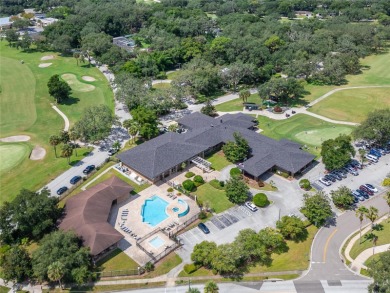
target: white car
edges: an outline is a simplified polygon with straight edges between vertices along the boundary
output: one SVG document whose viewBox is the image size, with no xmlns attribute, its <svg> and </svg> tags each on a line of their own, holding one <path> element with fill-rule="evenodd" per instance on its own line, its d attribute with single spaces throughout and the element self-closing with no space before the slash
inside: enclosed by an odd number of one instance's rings
<svg viewBox="0 0 390 293">
<path fill-rule="evenodd" d="M 245 206 L 253 212 L 255 212 L 259 209 L 251 202 L 247 202 L 246 201 Z"/>
<path fill-rule="evenodd" d="M 319 182 L 326 186 L 330 186 L 331 184 L 331 182 L 322 177 L 319 179 Z"/>
<path fill-rule="evenodd" d="M 372 185 L 370 184 L 364 184 L 365 188 L 366 187 L 373 192 L 376 192 L 374 193 L 378 192 L 378 189 Z"/>
</svg>

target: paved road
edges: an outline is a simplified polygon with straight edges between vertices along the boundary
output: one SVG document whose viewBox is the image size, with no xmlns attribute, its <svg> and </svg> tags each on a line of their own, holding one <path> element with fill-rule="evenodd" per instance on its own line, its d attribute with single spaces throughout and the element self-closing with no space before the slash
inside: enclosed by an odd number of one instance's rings
<svg viewBox="0 0 390 293">
<path fill-rule="evenodd" d="M 305 281 L 326 279 L 327 280 L 363 280 L 365 278 L 355 274 L 347 268 L 341 260 L 339 251 L 343 243 L 348 237 L 350 234 L 359 229 L 360 223 L 355 215 L 355 211 L 348 211 L 336 218 L 335 222 L 327 227 L 323 227 L 317 234 L 312 246 L 311 261 L 311 266 L 307 275 L 301 279 Z M 388 207 L 382 196 L 377 195 L 361 204 L 367 207 L 374 206 L 379 209 L 379 214 L 383 214 L 388 211 Z M 366 219 L 364 223 L 369 223 Z"/>
<path fill-rule="evenodd" d="M 296 281 L 270 282 L 251 282 L 229 283 L 224 283 L 218 284 L 219 290 L 220 293 L 252 293 L 259 292 L 263 293 L 267 292 L 272 293 L 337 293 L 367 293 L 367 287 L 370 283 L 369 279 L 361 281 L 356 281 L 352 282 L 348 281 L 344 281 L 335 283 L 329 283 L 326 281 L 312 281 L 314 282 Z M 188 285 L 183 285 L 183 286 L 164 288 L 143 289 L 120 291 L 117 292 L 158 293 L 183 293 L 188 291 Z M 203 291 L 204 285 L 200 285 L 191 285 L 191 288 L 198 288 L 202 293 Z"/>
</svg>

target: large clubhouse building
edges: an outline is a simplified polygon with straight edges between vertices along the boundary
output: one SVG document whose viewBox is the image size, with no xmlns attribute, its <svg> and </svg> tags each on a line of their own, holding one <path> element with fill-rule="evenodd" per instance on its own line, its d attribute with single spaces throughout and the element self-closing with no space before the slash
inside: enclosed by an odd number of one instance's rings
<svg viewBox="0 0 390 293">
<path fill-rule="evenodd" d="M 292 176 L 302 171 L 312 162 L 315 156 L 300 149 L 300 144 L 284 139 L 277 141 L 253 131 L 257 124 L 252 116 L 244 114 L 226 114 L 215 119 L 199 112 L 195 112 L 182 118 L 178 122 L 180 127 L 186 129 L 183 133 L 169 132 L 159 136 L 117 156 L 123 165 L 152 183 L 163 179 L 180 170 L 183 163 L 188 164 L 194 163 L 203 168 L 207 168 L 211 165 L 203 158 L 212 153 L 219 150 L 227 141 L 234 141 L 233 134 L 238 131 L 247 141 L 252 150 L 251 156 L 239 166 L 244 174 L 258 180 L 261 175 L 268 171 L 279 170 L 287 173 Z"/>
</svg>

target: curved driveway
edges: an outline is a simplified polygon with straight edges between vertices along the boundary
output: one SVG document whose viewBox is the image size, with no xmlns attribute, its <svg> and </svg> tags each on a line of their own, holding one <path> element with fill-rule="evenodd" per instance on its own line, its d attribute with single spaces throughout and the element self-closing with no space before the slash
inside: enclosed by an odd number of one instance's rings
<svg viewBox="0 0 390 293">
<path fill-rule="evenodd" d="M 360 224 L 359 221 L 355 215 L 355 211 L 347 211 L 335 219 L 335 222 L 328 226 L 321 229 L 317 234 L 312 244 L 311 259 L 311 266 L 308 273 L 300 279 L 304 281 L 323 280 L 364 280 L 366 278 L 356 274 L 351 271 L 345 266 L 340 257 L 340 251 L 341 247 L 350 234 L 359 229 Z M 374 206 L 379 209 L 379 215 L 382 215 L 388 212 L 388 207 L 381 193 L 361 204 L 367 207 Z M 370 221 L 365 220 L 362 224 L 366 224 Z"/>
</svg>

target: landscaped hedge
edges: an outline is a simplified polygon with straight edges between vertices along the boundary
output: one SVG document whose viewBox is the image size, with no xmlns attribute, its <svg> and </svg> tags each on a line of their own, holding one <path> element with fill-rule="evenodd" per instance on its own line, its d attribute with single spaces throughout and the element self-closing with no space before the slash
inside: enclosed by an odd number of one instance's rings
<svg viewBox="0 0 390 293">
<path fill-rule="evenodd" d="M 275 106 L 273 109 L 274 112 L 277 113 L 282 113 L 283 111 L 283 109 L 279 106 Z"/>
<path fill-rule="evenodd" d="M 240 176 L 241 174 L 241 170 L 238 168 L 233 168 L 230 170 L 230 174 L 232 177 L 236 176 Z"/>
<path fill-rule="evenodd" d="M 311 189 L 311 185 L 309 180 L 307 179 L 303 179 L 299 181 L 299 185 L 302 189 L 309 190 Z"/>
<path fill-rule="evenodd" d="M 191 192 L 192 191 L 195 189 L 195 185 L 194 182 L 189 179 L 185 180 L 182 184 L 183 188 L 186 190 Z"/>
<path fill-rule="evenodd" d="M 261 180 L 258 181 L 258 186 L 260 187 L 264 187 L 265 185 L 265 183 Z"/>
<path fill-rule="evenodd" d="M 265 207 L 269 205 L 270 203 L 265 193 L 259 193 L 255 195 L 253 199 L 254 204 L 259 207 Z"/>
<path fill-rule="evenodd" d="M 184 271 L 188 274 L 190 274 L 198 270 L 199 267 L 197 265 L 193 264 L 186 264 L 184 267 Z"/>
<path fill-rule="evenodd" d="M 205 182 L 202 176 L 198 175 L 196 175 L 193 179 L 194 182 L 196 187 L 197 187 L 205 183 Z"/>
<path fill-rule="evenodd" d="M 215 179 L 214 179 L 210 181 L 209 184 L 216 189 L 221 190 L 225 189 L 224 188 L 224 181 L 219 181 Z"/>
<path fill-rule="evenodd" d="M 167 192 L 173 192 L 175 190 L 171 187 L 170 186 L 167 190 Z"/>
<path fill-rule="evenodd" d="M 194 176 L 196 174 L 192 172 L 187 172 L 185 175 L 186 178 L 190 178 Z"/>
</svg>

